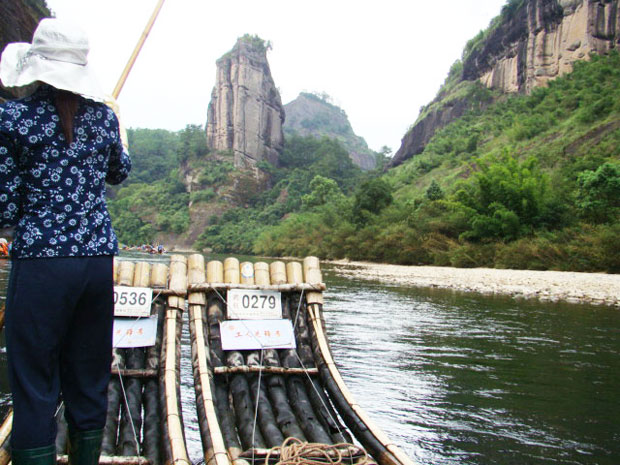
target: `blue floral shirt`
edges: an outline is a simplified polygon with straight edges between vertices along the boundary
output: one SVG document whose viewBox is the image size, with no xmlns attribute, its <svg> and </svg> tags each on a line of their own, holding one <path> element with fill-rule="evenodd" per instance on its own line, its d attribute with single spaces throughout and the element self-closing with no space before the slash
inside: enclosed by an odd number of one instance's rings
<svg viewBox="0 0 620 465">
<path fill-rule="evenodd" d="M 118 251 L 117 239 L 113 231 L 105 199 L 105 183 L 118 184 L 126 178 L 131 168 L 130 156 L 123 150 L 120 138 L 118 121 L 113 111 L 104 104 L 82 98 L 74 120 L 75 138 L 71 144 L 67 144 L 53 100 L 52 89 L 44 85 L 29 97 L 0 105 L 0 228 L 16 226 L 12 248 L 12 256 L 18 258 L 113 255 Z"/>
</svg>

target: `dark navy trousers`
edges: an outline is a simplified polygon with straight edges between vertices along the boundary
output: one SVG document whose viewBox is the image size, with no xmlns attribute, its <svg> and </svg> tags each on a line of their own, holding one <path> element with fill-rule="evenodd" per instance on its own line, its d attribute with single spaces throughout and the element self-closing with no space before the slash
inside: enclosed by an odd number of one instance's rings
<svg viewBox="0 0 620 465">
<path fill-rule="evenodd" d="M 70 427 L 77 432 L 101 429 L 105 426 L 107 403 L 107 389 L 110 376 L 113 322 L 113 256 L 108 256 L 22 259 L 13 259 L 7 294 L 5 324 L 9 379 L 12 392 L 14 413 L 11 441 L 12 448 L 24 449 L 46 446 L 55 443 L 56 429 L 55 415 L 60 393 L 65 404 L 65 416 Z"/>
</svg>

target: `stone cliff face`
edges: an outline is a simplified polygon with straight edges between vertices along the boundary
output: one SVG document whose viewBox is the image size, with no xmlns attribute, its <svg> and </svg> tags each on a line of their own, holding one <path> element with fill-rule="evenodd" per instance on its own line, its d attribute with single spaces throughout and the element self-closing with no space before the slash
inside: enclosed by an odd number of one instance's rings
<svg viewBox="0 0 620 465">
<path fill-rule="evenodd" d="M 31 1 L 23 0 L 3 0 L 0 4 L 0 54 L 9 42 L 30 42 L 34 31 L 38 23 L 41 18 L 52 16 L 46 5 L 44 0 L 35 0 Z M 14 97 L 15 96 L 3 88 L 0 88 L 0 100 Z"/>
<path fill-rule="evenodd" d="M 514 8 L 510 13 L 503 14 L 493 22 L 484 38 L 467 53 L 463 61 L 461 81 L 478 81 L 487 87 L 506 93 L 527 93 L 537 86 L 545 85 L 548 81 L 572 70 L 572 64 L 578 60 L 588 59 L 590 53 L 605 53 L 620 46 L 620 15 L 619 0 L 513 0 L 508 4 Z M 473 102 L 461 98 L 424 114 L 403 138 L 401 146 L 391 161 L 389 166 L 396 166 L 422 151 L 435 132 L 463 114 L 470 108 Z"/>
<path fill-rule="evenodd" d="M 245 36 L 238 40 L 232 50 L 217 61 L 217 76 L 208 110 L 206 133 L 209 148 L 220 151 L 233 150 L 235 167 L 255 167 L 258 162 L 265 160 L 277 165 L 283 145 L 283 133 L 284 113 L 279 93 L 272 78 L 266 55 L 267 48 L 262 40 L 256 37 Z"/>
<path fill-rule="evenodd" d="M 347 150 L 352 161 L 362 169 L 369 170 L 374 168 L 376 161 L 375 156 L 368 146 L 365 140 L 354 133 L 346 113 L 340 108 L 328 102 L 327 98 L 308 93 L 301 93 L 297 98 L 284 106 L 286 117 L 284 128 L 285 133 L 290 134 L 295 133 L 303 136 L 328 137 L 340 141 Z"/>
<path fill-rule="evenodd" d="M 578 60 L 587 59 L 590 53 L 604 53 L 617 47 L 620 36 L 620 13 L 617 0 L 537 0 L 524 2 L 512 19 L 492 31 L 481 50 L 471 54 L 464 63 L 463 79 L 469 80 L 478 79 L 488 87 L 498 89 L 504 92 L 528 92 L 552 79 L 572 70 L 572 64 Z"/>
</svg>

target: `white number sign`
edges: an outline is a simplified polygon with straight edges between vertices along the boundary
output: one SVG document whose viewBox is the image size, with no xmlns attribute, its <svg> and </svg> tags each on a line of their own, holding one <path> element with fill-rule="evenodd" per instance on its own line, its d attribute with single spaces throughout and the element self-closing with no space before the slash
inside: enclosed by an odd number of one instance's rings
<svg viewBox="0 0 620 465">
<path fill-rule="evenodd" d="M 115 316 L 133 317 L 145 317 L 150 315 L 152 298 L 152 288 L 138 287 L 114 286 L 114 304 L 115 308 L 114 313 Z"/>
<path fill-rule="evenodd" d="M 249 320 L 268 319 L 282 319 L 281 293 L 276 291 L 230 289 L 227 293 L 227 313 L 228 319 L 245 319 Z"/>
</svg>

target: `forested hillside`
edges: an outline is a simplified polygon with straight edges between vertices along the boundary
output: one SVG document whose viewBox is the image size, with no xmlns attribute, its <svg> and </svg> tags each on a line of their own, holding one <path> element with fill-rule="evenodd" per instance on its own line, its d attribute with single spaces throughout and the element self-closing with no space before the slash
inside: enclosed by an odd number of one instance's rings
<svg viewBox="0 0 620 465">
<path fill-rule="evenodd" d="M 576 64 L 574 72 L 527 96 L 506 96 L 486 108 L 474 110 L 437 133 L 420 155 L 382 175 L 377 171 L 364 173 L 352 164 L 345 149 L 335 140 L 287 137 L 280 168 L 265 164 L 261 167 L 270 174 L 273 188 L 244 197 L 244 202 L 229 201 L 225 213 L 212 218 L 194 246 L 226 252 L 360 259 L 408 264 L 503 267 L 618 272 L 620 266 L 620 56 L 615 52 Z M 140 130 L 130 131 L 135 163 L 131 184 L 119 190 L 110 204 L 122 241 L 137 242 L 153 239 L 158 231 L 180 233 L 188 228 L 188 206 L 190 197 L 175 166 L 200 148 L 200 128 L 189 127 L 180 133 Z M 232 182 L 222 160 L 212 160 L 209 172 L 221 174 L 203 186 L 203 202 L 213 201 L 224 184 Z M 490 91 L 480 87 L 479 99 Z"/>
<path fill-rule="evenodd" d="M 265 231 L 254 244 L 254 253 L 273 255 L 294 255 L 317 254 L 323 257 L 360 259 L 398 263 L 574 270 L 591 271 L 595 270 L 620 271 L 620 57 L 616 51 L 606 56 L 593 56 L 590 62 L 578 62 L 573 73 L 551 82 L 548 88 L 536 88 L 530 96 L 508 96 L 483 110 L 473 110 L 435 135 L 422 153 L 403 165 L 361 185 L 350 198 L 337 196 L 289 217 L 277 226 Z"/>
</svg>

